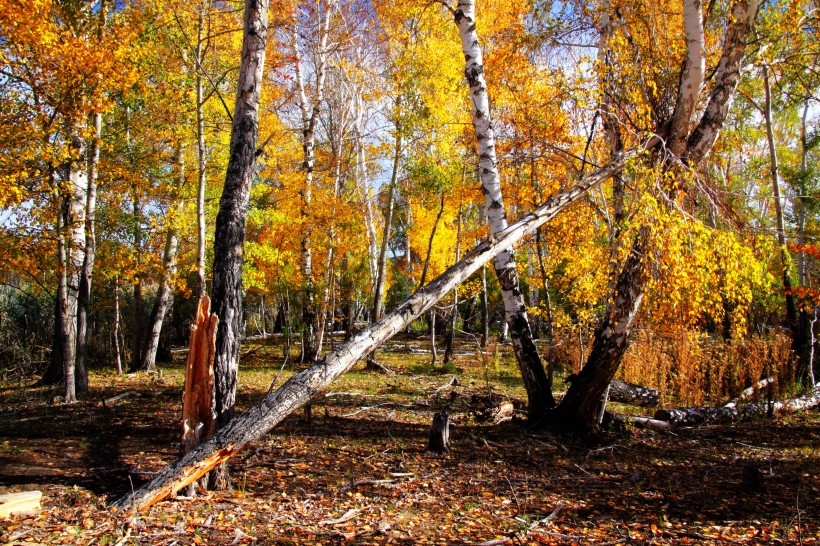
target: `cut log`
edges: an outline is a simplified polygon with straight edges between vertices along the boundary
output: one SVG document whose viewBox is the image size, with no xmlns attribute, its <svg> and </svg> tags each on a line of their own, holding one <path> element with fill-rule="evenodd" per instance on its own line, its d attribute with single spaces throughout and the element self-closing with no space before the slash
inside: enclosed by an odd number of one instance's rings
<svg viewBox="0 0 820 546">
<path fill-rule="evenodd" d="M 448 453 L 450 449 L 449 430 L 449 417 L 446 411 L 442 411 L 434 414 L 430 433 L 428 446 L 427 450 L 431 452 L 441 454 Z"/>
<path fill-rule="evenodd" d="M 214 427 L 213 402 L 213 367 L 216 331 L 219 317 L 210 312 L 210 299 L 206 296 L 202 296 L 198 306 L 195 324 L 191 326 L 189 350 L 186 366 L 185 384 L 183 395 L 183 410 L 182 441 L 183 453 L 187 453 L 211 435 Z"/>
<path fill-rule="evenodd" d="M 29 491 L 25 492 L 0 495 L 0 517 L 5 518 L 14 515 L 27 515 L 37 513 L 40 509 L 40 503 L 42 496 L 41 491 Z"/>
<path fill-rule="evenodd" d="M 610 383 L 609 396 L 609 401 L 643 407 L 655 407 L 659 405 L 660 395 L 655 389 L 615 379 Z"/>
<path fill-rule="evenodd" d="M 680 426 L 697 425 L 707 423 L 724 423 L 733 422 L 741 418 L 767 415 L 769 403 L 764 402 L 736 406 L 685 408 L 658 410 L 655 414 L 655 419 L 668 422 L 672 426 Z M 793 412 L 812 408 L 820 405 L 820 388 L 816 387 L 811 393 L 798 398 L 772 403 L 773 412 Z"/>
<path fill-rule="evenodd" d="M 525 236 L 556 216 L 594 187 L 621 170 L 627 162 L 643 152 L 643 146 L 618 155 L 613 161 L 586 177 L 571 189 L 553 196 L 545 203 L 492 239 L 483 242 L 440 276 L 419 290 L 395 310 L 361 331 L 340 347 L 312 366 L 294 375 L 277 390 L 265 396 L 263 400 L 226 424 L 208 440 L 162 470 L 148 483 L 114 502 L 114 508 L 143 511 L 156 502 L 176 493 L 185 486 L 197 480 L 211 469 L 266 433 L 291 413 L 309 401 L 318 392 L 355 365 L 357 361 L 404 328 L 500 252 L 509 249 Z"/>
</svg>

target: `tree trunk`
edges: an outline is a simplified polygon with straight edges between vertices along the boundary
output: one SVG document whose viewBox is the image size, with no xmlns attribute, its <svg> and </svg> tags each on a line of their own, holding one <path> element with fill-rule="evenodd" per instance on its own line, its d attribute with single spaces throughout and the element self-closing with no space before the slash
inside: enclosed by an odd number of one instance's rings
<svg viewBox="0 0 820 546">
<path fill-rule="evenodd" d="M 80 276 L 78 299 L 76 363 L 76 372 L 77 394 L 83 397 L 88 391 L 87 359 L 88 341 L 88 321 L 91 296 L 91 286 L 96 249 L 95 228 L 98 171 L 100 155 L 100 145 L 102 122 L 102 115 L 98 111 L 94 116 L 94 139 L 92 143 L 86 200 L 84 230 L 84 256 Z"/>
<path fill-rule="evenodd" d="M 206 294 L 205 264 L 206 240 L 205 201 L 207 182 L 207 164 L 205 134 L 203 86 L 203 70 L 201 65 L 204 55 L 203 46 L 204 40 L 203 36 L 204 26 L 204 4 L 200 4 L 198 12 L 197 37 L 197 44 L 195 53 L 198 65 L 196 73 L 197 131 L 198 175 L 197 196 L 197 259 L 196 263 L 197 275 L 197 291 L 200 297 Z"/>
<path fill-rule="evenodd" d="M 571 189 L 553 196 L 542 206 L 530 213 L 492 240 L 484 242 L 467 254 L 462 260 L 426 286 L 420 289 L 395 310 L 357 334 L 352 339 L 314 365 L 296 374 L 275 391 L 268 394 L 263 400 L 217 431 L 213 437 L 158 473 L 151 481 L 113 503 L 118 509 L 143 511 L 153 504 L 174 494 L 235 454 L 278 424 L 289 414 L 309 401 L 312 396 L 355 365 L 359 359 L 396 334 L 430 308 L 447 293 L 474 273 L 497 254 L 508 249 L 579 199 L 590 189 L 620 170 L 628 159 L 636 157 L 640 151 L 636 149 L 620 155 L 610 163 L 588 176 Z"/>
<path fill-rule="evenodd" d="M 487 289 L 486 266 L 482 266 L 481 271 L 481 278 L 482 282 L 481 289 L 481 318 L 480 322 L 481 336 L 481 340 L 480 344 L 482 349 L 486 348 L 486 345 L 489 338 L 490 330 L 489 304 L 488 299 Z"/>
<path fill-rule="evenodd" d="M 612 292 L 602 324 L 597 328 L 591 352 L 585 365 L 559 405 L 547 418 L 548 427 L 591 439 L 597 438 L 597 417 L 602 397 L 619 366 L 627 345 L 629 334 L 643 296 L 645 277 L 642 256 L 648 234 L 645 226 L 640 231 L 621 271 L 614 280 Z M 732 21 L 728 24 L 722 52 L 714 78 L 715 84 L 700 121 L 686 141 L 686 146 L 681 155 L 682 159 L 692 165 L 698 163 L 711 149 L 717 138 L 735 93 L 747 40 L 751 33 L 758 5 L 756 0 L 737 0 L 732 10 Z M 698 56 L 691 49 L 701 47 L 698 39 L 686 42 L 688 61 Z M 675 123 L 688 127 L 690 121 L 680 114 Z M 645 146 L 650 149 L 658 144 L 658 138 L 652 138 Z M 681 88 L 678 96 L 691 93 L 693 88 Z M 620 235 L 616 229 L 612 257 Z M 684 73 L 680 81 L 690 81 Z M 692 10 L 695 4 L 691 3 L 686 10 Z"/>
<path fill-rule="evenodd" d="M 246 213 L 254 169 L 258 135 L 259 101 L 263 80 L 268 24 L 269 0 L 245 0 L 243 45 L 230 142 L 230 153 L 215 231 L 213 274 L 213 312 L 219 317 L 214 364 L 214 400 L 217 429 L 225 427 L 233 417 L 236 392 L 243 310 L 242 279 L 243 250 L 246 228 Z M 220 488 L 228 487 L 227 468 L 212 474 L 211 485 Z"/>
<path fill-rule="evenodd" d="M 772 186 L 776 225 L 775 228 L 780 249 L 783 287 L 786 306 L 786 322 L 792 333 L 792 343 L 791 350 L 797 360 L 798 380 L 808 383 L 808 369 L 810 342 L 806 333 L 805 320 L 799 320 L 789 269 L 791 260 L 788 253 L 783 214 L 779 181 L 779 167 L 777 151 L 773 129 L 771 88 L 768 67 L 764 64 L 762 68 L 765 94 L 763 113 L 766 126 L 767 140 L 770 159 L 770 174 Z"/>
<path fill-rule="evenodd" d="M 119 293 L 119 277 L 115 276 L 114 299 L 114 319 L 112 331 L 114 355 L 114 359 L 117 372 L 120 376 L 123 372 L 121 354 L 119 338 L 120 334 L 120 316 Z"/>
<path fill-rule="evenodd" d="M 379 252 L 376 281 L 373 292 L 373 302 L 371 322 L 375 322 L 381 318 L 386 277 L 387 252 L 392 224 L 394 207 L 394 197 L 402 148 L 402 136 L 397 122 L 393 164 L 391 178 L 388 189 L 387 202 L 385 212 L 385 224 L 383 229 L 381 245 Z M 383 369 L 375 360 L 375 355 L 371 354 L 367 356 L 366 369 L 373 371 L 379 371 Z M 396 108 L 401 101 L 397 100 Z"/>
<path fill-rule="evenodd" d="M 450 323 L 447 335 L 445 352 L 443 360 L 443 364 L 447 365 L 453 360 L 454 354 L 454 340 L 457 327 L 459 295 L 458 286 L 453 291 L 453 305 L 450 317 Z M 461 244 L 462 218 L 462 205 L 460 202 L 457 220 L 457 233 L 455 262 L 460 261 Z"/>
<path fill-rule="evenodd" d="M 302 70 L 299 50 L 298 17 L 294 16 L 293 40 L 296 62 L 296 76 L 302 120 L 302 136 L 303 158 L 302 168 L 305 172 L 305 186 L 301 193 L 302 203 L 300 214 L 302 221 L 302 238 L 301 243 L 302 265 L 305 286 L 304 288 L 302 317 L 304 330 L 302 338 L 302 350 L 301 361 L 311 363 L 316 359 L 319 351 L 318 324 L 319 318 L 316 307 L 316 289 L 313 277 L 312 248 L 312 196 L 315 159 L 315 139 L 320 110 L 324 99 L 324 85 L 326 73 L 327 41 L 330 19 L 330 1 L 325 6 L 318 47 L 315 90 L 314 96 L 308 101 Z"/>
<path fill-rule="evenodd" d="M 476 29 L 474 0 L 459 0 L 455 13 L 455 21 L 459 29 L 463 51 L 466 61 L 465 75 L 470 87 L 473 123 L 476 135 L 479 160 L 479 173 L 485 198 L 486 212 L 491 231 L 494 236 L 508 227 L 497 166 L 492 118 L 484 73 L 483 58 Z M 506 321 L 509 325 L 515 354 L 528 396 L 528 414 L 531 419 L 545 415 L 546 411 L 555 406 L 551 385 L 533 340 L 513 253 L 509 251 L 499 254 L 495 259 L 494 264 L 500 285 L 505 308 Z"/>
<path fill-rule="evenodd" d="M 559 405 L 550 416 L 550 427 L 585 437 L 597 431 L 599 410 L 602 398 L 617 370 L 626 349 L 631 328 L 642 301 L 645 276 L 643 269 L 643 252 L 648 234 L 644 227 L 636 239 L 620 274 L 615 281 L 613 296 L 609 302 L 603 322 L 596 330 L 593 345 L 586 364 L 572 382 L 566 394 Z"/>
<path fill-rule="evenodd" d="M 441 411 L 435 413 L 433 417 L 427 451 L 440 454 L 448 453 L 450 450 L 449 427 L 449 417 L 447 411 Z"/>
<path fill-rule="evenodd" d="M 62 195 L 62 214 L 58 221 L 58 297 L 60 309 L 60 334 L 59 338 L 64 374 L 65 402 L 76 402 L 78 393 L 77 384 L 76 364 L 78 309 L 80 282 L 85 255 L 85 216 L 88 194 L 88 177 L 85 168 L 85 147 L 81 137 L 79 127 L 73 127 L 70 146 L 72 158 L 66 167 L 69 192 Z"/>
<path fill-rule="evenodd" d="M 70 319 L 70 302 L 68 274 L 69 268 L 68 255 L 65 230 L 64 226 L 68 223 L 65 219 L 69 216 L 68 205 L 65 198 L 61 198 L 60 212 L 58 212 L 56 228 L 57 236 L 58 282 L 57 301 L 57 324 L 58 328 L 55 332 L 56 347 L 59 359 L 63 366 L 64 400 L 69 403 L 76 401 L 75 378 L 75 332 L 76 322 Z"/>
<path fill-rule="evenodd" d="M 149 323 L 150 328 L 146 342 L 146 346 L 142 356 L 141 368 L 146 371 L 152 371 L 156 369 L 156 357 L 165 316 L 173 302 L 173 280 L 177 270 L 176 260 L 178 245 L 178 230 L 176 216 L 179 211 L 179 205 L 173 204 L 176 209 L 167 215 L 169 225 L 167 229 L 166 242 L 163 259 L 163 268 L 164 272 L 162 282 L 157 294 Z M 177 190 L 184 184 L 185 176 L 183 148 L 179 143 L 177 151 Z M 175 194 L 172 199 L 179 199 Z"/>
</svg>

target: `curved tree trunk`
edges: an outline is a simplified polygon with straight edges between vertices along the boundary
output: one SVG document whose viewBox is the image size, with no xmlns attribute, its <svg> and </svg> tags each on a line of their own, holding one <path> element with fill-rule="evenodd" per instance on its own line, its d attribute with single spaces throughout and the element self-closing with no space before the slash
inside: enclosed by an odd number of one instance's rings
<svg viewBox="0 0 820 546">
<path fill-rule="evenodd" d="M 476 135 L 479 160 L 479 174 L 485 198 L 486 212 L 491 231 L 494 236 L 508 227 L 497 166 L 493 125 L 483 66 L 483 58 L 476 29 L 474 0 L 459 0 L 455 13 L 455 21 L 459 29 L 463 51 L 466 61 L 465 75 L 470 87 L 473 123 Z M 514 350 L 528 396 L 528 414 L 530 418 L 540 417 L 555 405 L 551 383 L 546 373 L 532 337 L 524 299 L 512 251 L 507 251 L 499 254 L 495 259 L 494 264 L 500 285 Z"/>
<path fill-rule="evenodd" d="M 236 391 L 243 315 L 242 270 L 247 208 L 254 169 L 258 135 L 259 100 L 262 88 L 268 25 L 269 0 L 245 0 L 244 35 L 237 93 L 232 125 L 229 160 L 215 228 L 212 310 L 219 318 L 214 365 L 214 399 L 217 429 L 226 426 L 233 416 Z M 212 475 L 212 486 L 226 487 L 228 483 L 227 468 Z"/>
</svg>

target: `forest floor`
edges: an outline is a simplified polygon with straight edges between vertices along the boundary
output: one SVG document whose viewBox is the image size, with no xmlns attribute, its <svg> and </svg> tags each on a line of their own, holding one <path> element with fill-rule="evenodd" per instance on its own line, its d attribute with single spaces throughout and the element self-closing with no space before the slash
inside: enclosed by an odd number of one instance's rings
<svg viewBox="0 0 820 546">
<path fill-rule="evenodd" d="M 487 358 L 465 344 L 452 374 L 430 369 L 429 354 L 414 354 L 422 339 L 391 342 L 378 357 L 399 372 L 391 376 L 353 370 L 314 399 L 310 416 L 300 411 L 230 461 L 234 490 L 166 500 L 134 518 L 107 510 L 106 505 L 178 457 L 184 353 L 176 353 L 174 364 L 164 365 L 162 378 L 142 373 L 128 376 L 95 369 L 87 399 L 77 404 L 49 404 L 54 390 L 0 384 L 0 494 L 35 489 L 43 491 L 43 509 L 38 515 L 0 519 L 0 544 L 324 544 L 817 544 L 820 540 L 820 411 L 723 426 L 703 426 L 671 432 L 629 429 L 595 449 L 536 434 L 517 419 L 496 425 L 478 420 L 459 401 L 491 391 L 513 400 L 523 398 L 509 346 L 499 346 Z M 263 397 L 282 364 L 282 349 L 274 339 L 246 341 L 240 371 L 239 410 L 246 408 Z M 425 453 L 432 413 L 450 401 L 454 422 L 451 430 L 452 452 L 442 456 Z M 751 465 L 763 471 L 766 492 L 752 493 L 742 488 L 743 467 Z M 278 384 L 294 372 L 286 367 Z"/>
</svg>

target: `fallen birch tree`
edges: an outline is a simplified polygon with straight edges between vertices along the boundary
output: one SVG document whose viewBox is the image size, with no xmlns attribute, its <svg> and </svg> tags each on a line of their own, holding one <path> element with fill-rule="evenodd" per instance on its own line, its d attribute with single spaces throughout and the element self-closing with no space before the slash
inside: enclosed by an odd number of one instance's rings
<svg viewBox="0 0 820 546">
<path fill-rule="evenodd" d="M 260 402 L 226 424 L 209 439 L 163 469 L 148 483 L 112 503 L 117 509 L 143 511 L 153 504 L 173 495 L 237 453 L 250 443 L 261 437 L 291 413 L 310 401 L 315 394 L 351 368 L 362 358 L 404 328 L 499 253 L 512 248 L 519 240 L 553 218 L 591 189 L 622 170 L 626 163 L 643 152 L 647 145 L 617 155 L 612 161 L 586 177 L 569 190 L 553 195 L 547 202 L 501 232 L 480 244 L 444 273 L 419 290 L 395 310 L 363 330 L 346 343 L 312 366 L 294 375 L 277 390 L 264 397 Z"/>
<path fill-rule="evenodd" d="M 729 423 L 744 418 L 767 415 L 769 408 L 769 402 L 759 402 L 742 405 L 738 405 L 732 400 L 733 405 L 729 405 L 718 407 L 700 407 L 659 410 L 654 414 L 654 419 L 666 422 L 673 427 L 697 425 L 709 423 Z M 797 398 L 771 403 L 771 413 L 784 412 L 793 412 L 812 408 L 820 405 L 820 386 L 816 386 L 810 393 Z"/>
</svg>

